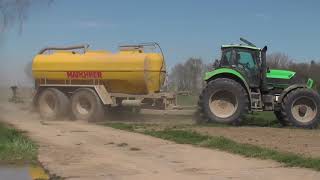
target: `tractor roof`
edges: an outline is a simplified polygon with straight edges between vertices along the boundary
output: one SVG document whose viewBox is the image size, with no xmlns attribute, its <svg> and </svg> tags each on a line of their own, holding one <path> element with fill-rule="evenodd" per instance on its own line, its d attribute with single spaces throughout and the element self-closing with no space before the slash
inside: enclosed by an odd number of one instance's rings
<svg viewBox="0 0 320 180">
<path fill-rule="evenodd" d="M 245 45 L 241 44 L 232 44 L 230 45 L 223 45 L 221 46 L 222 50 L 224 48 L 243 48 L 255 50 L 261 50 L 261 48 L 258 48 L 254 46 Z"/>
</svg>

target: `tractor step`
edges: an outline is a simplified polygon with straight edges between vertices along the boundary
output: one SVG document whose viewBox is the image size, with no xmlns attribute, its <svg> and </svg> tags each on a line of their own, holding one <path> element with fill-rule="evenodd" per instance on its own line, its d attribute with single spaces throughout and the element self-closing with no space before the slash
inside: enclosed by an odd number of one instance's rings
<svg viewBox="0 0 320 180">
<path fill-rule="evenodd" d="M 250 92 L 251 100 L 251 110 L 254 111 L 263 111 L 262 103 L 261 94 L 259 90 L 257 91 L 259 92 Z"/>
</svg>

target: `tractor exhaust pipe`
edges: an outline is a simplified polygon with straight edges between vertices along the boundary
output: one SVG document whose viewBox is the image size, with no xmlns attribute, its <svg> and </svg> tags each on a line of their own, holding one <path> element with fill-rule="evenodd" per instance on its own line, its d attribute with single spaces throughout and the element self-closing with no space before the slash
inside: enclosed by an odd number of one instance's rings
<svg viewBox="0 0 320 180">
<path fill-rule="evenodd" d="M 249 41 L 241 37 L 240 36 L 240 41 L 241 41 L 250 46 L 256 47 L 256 45 L 255 45 Z"/>
<path fill-rule="evenodd" d="M 268 71 L 268 69 L 266 61 L 266 56 L 267 46 L 265 46 L 261 51 L 261 85 L 262 89 L 267 89 L 266 76 L 266 75 Z"/>
</svg>

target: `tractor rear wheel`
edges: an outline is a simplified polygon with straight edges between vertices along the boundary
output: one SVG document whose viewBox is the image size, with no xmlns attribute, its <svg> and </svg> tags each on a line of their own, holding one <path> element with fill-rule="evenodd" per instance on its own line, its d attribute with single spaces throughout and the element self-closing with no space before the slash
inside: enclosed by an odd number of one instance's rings
<svg viewBox="0 0 320 180">
<path fill-rule="evenodd" d="M 104 109 L 100 99 L 94 90 L 87 88 L 83 88 L 76 91 L 71 98 L 71 109 L 74 116 L 77 120 L 91 121 L 95 121 L 102 120 L 104 116 Z"/>
<path fill-rule="evenodd" d="M 284 118 L 285 121 L 289 122 L 293 125 L 297 127 L 306 128 L 314 128 L 318 126 L 320 115 L 320 97 L 318 93 L 310 89 L 305 88 L 301 88 L 301 89 L 294 90 L 288 93 L 285 97 L 282 102 L 281 109 L 281 114 Z"/>
<path fill-rule="evenodd" d="M 46 120 L 54 120 L 60 118 L 67 115 L 69 108 L 70 102 L 68 97 L 62 92 L 57 89 L 53 88 L 47 88 L 49 89 L 44 89 L 40 94 L 37 100 L 37 104 L 38 108 L 41 118 L 42 118 Z"/>
<path fill-rule="evenodd" d="M 201 122 L 211 121 L 216 122 L 230 124 L 234 124 L 236 125 L 240 123 L 241 119 L 248 111 L 248 96 L 246 90 L 242 86 L 242 85 L 235 81 L 231 79 L 225 78 L 219 78 L 209 82 L 205 89 L 202 92 L 199 98 L 199 110 L 198 110 L 202 120 Z"/>
</svg>

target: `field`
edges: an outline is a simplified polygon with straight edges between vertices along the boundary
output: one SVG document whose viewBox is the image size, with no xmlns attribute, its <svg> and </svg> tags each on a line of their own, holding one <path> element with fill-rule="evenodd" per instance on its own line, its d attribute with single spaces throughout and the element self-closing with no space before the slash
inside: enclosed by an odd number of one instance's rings
<svg viewBox="0 0 320 180">
<path fill-rule="evenodd" d="M 155 126 L 149 125 L 134 124 L 112 123 L 107 123 L 106 126 L 112 127 L 116 129 L 126 130 L 127 131 L 140 133 L 164 139 L 173 141 L 180 144 L 190 144 L 198 146 L 203 147 L 220 150 L 232 153 L 241 155 L 247 157 L 263 159 L 271 159 L 282 163 L 287 166 L 293 166 L 298 167 L 311 168 L 316 170 L 320 170 L 320 158 L 314 157 L 308 157 L 302 154 L 299 154 L 282 151 L 279 151 L 275 149 L 267 148 L 247 143 L 243 143 L 237 142 L 225 137 L 221 136 L 204 134 L 200 132 L 190 128 L 183 128 L 175 126 L 167 127 L 163 129 L 155 128 Z"/>
<path fill-rule="evenodd" d="M 146 130 L 152 130 L 161 131 L 169 129 L 180 130 L 199 133 L 201 135 L 213 137 L 224 137 L 237 143 L 254 145 L 260 147 L 287 153 L 292 153 L 306 157 L 320 158 L 320 130 L 318 129 L 311 130 L 303 129 L 299 129 L 292 127 L 282 127 L 272 112 L 258 112 L 247 115 L 243 120 L 240 125 L 236 127 L 222 124 L 212 123 L 201 125 L 196 124 L 192 116 L 193 110 L 187 109 L 189 110 L 182 110 L 177 113 L 165 113 L 161 112 L 155 113 L 151 113 L 147 111 L 142 115 L 133 114 L 127 115 L 123 114 L 114 118 L 110 118 L 108 119 L 113 127 L 116 122 L 116 126 L 127 125 L 138 127 L 137 132 L 139 129 Z M 196 105 L 197 97 L 195 96 L 180 96 L 178 99 L 178 103 L 183 106 L 191 107 Z M 129 116 L 131 120 L 127 120 Z"/>
<path fill-rule="evenodd" d="M 262 147 L 258 145 L 252 145 L 238 142 L 234 139 L 219 136 L 207 135 L 196 130 L 196 128 L 208 128 L 211 133 L 221 130 L 237 131 L 243 128 L 264 129 L 272 129 L 275 133 L 283 128 L 256 127 L 246 126 L 240 128 L 210 124 L 209 126 L 199 126 L 194 124 L 191 117 L 184 115 L 178 119 L 177 115 L 168 114 L 163 115 L 147 114 L 126 115 L 122 114 L 121 118 L 110 119 L 96 124 L 89 124 L 85 122 L 60 120 L 54 121 L 45 121 L 40 119 L 38 114 L 27 109 L 27 104 L 0 103 L 0 111 L 3 122 L 11 124 L 16 128 L 22 130 L 38 145 L 38 159 L 42 166 L 53 176 L 69 179 L 96 179 L 100 180 L 111 179 L 175 179 L 179 180 L 194 179 L 205 179 L 209 180 L 214 177 L 218 179 L 228 179 L 228 177 L 236 177 L 240 179 L 253 179 L 257 177 L 261 179 L 298 179 L 302 178 L 311 179 L 320 179 L 320 160 L 315 157 L 308 157 L 294 153 L 285 152 Z"/>
<path fill-rule="evenodd" d="M 194 122 L 191 116 L 184 116 L 183 110 L 180 118 L 175 114 L 170 116 L 170 113 L 155 115 L 151 116 L 146 114 L 142 115 L 133 114 L 129 115 L 122 115 L 115 119 L 107 119 L 110 121 L 104 125 L 118 129 L 144 134 L 172 141 L 183 144 L 189 144 L 209 148 L 216 149 L 242 155 L 246 157 L 252 157 L 262 159 L 271 159 L 282 163 L 287 166 L 293 166 L 309 168 L 320 170 L 320 142 L 318 141 L 320 137 L 320 133 L 319 129 L 308 130 L 304 129 L 299 129 L 291 127 L 282 127 L 272 112 L 260 112 L 250 114 L 245 117 L 240 126 L 237 127 L 223 124 L 211 123 L 203 125 L 199 125 Z M 132 118 L 128 122 L 128 117 Z"/>
<path fill-rule="evenodd" d="M 113 156 L 118 153 L 121 163 L 126 164 L 122 157 L 131 158 L 137 160 L 150 161 L 145 156 L 155 156 L 147 151 L 151 143 L 147 137 L 148 143 L 144 140 L 142 145 L 140 141 L 140 134 L 171 141 L 180 144 L 190 144 L 196 147 L 201 147 L 215 151 L 222 151 L 252 159 L 272 160 L 280 163 L 280 165 L 271 165 L 279 169 L 279 167 L 294 167 L 307 168 L 320 171 L 320 136 L 319 129 L 312 130 L 298 129 L 290 127 L 281 127 L 272 112 L 264 112 L 248 114 L 239 126 L 231 126 L 222 124 L 212 123 L 201 125 L 195 123 L 193 116 L 198 96 L 178 96 L 178 103 L 186 108 L 182 110 L 161 111 L 153 110 L 143 110 L 139 113 L 106 114 L 105 121 L 97 122 L 94 126 L 78 122 L 54 121 L 42 121 L 36 112 L 30 112 L 30 98 L 23 98 L 24 104 L 14 104 L 5 102 L 9 95 L 2 94 L 3 101 L 0 105 L 1 115 L 6 123 L 13 124 L 19 129 L 26 130 L 28 135 L 34 139 L 39 146 L 39 160 L 49 171 L 56 172 L 63 177 L 68 175 L 75 176 L 80 174 L 72 174 L 67 168 L 83 168 L 83 173 L 91 173 L 103 170 L 103 166 L 91 170 L 88 166 L 88 160 L 93 157 L 102 164 L 108 160 L 103 157 L 112 152 Z M 0 129 L 1 136 L 7 138 L 1 139 L 0 156 L 4 160 L 11 160 L 34 161 L 36 154 L 36 146 L 23 136 L 24 132 L 18 131 L 6 126 L 2 125 Z M 129 132 L 124 139 L 118 138 L 119 129 Z M 187 157 L 183 156 L 178 160 L 171 157 L 170 162 L 183 161 Z M 177 149 L 169 148 L 172 153 L 177 153 Z M 166 149 L 160 156 L 168 156 Z M 150 139 L 154 144 L 153 148 L 157 148 L 157 143 Z M 190 157 L 193 161 L 197 160 L 196 156 Z M 94 160 L 90 166 L 94 167 L 96 162 Z M 161 167 L 167 167 L 167 164 L 161 164 Z M 134 156 L 126 157 L 135 152 Z M 143 152 L 144 156 L 136 155 Z M 81 177 L 87 175 L 80 173 Z M 109 127 L 116 129 L 111 131 Z M 182 148 L 190 148 L 188 145 Z M 177 164 L 178 169 L 182 167 Z M 141 164 L 143 168 L 147 167 Z M 24 91 L 29 93 L 32 91 Z"/>
<path fill-rule="evenodd" d="M 246 116 L 238 127 L 221 124 L 213 123 L 202 125 L 197 125 L 193 119 L 193 115 L 196 105 L 198 96 L 194 95 L 190 96 L 185 96 L 179 95 L 177 99 L 180 106 L 185 107 L 184 110 L 167 111 L 143 110 L 141 114 L 124 113 L 112 115 L 107 115 L 106 122 L 113 123 L 118 123 L 138 125 L 142 125 L 148 129 L 152 128 L 161 129 L 159 130 L 177 128 L 181 130 L 194 131 L 203 135 L 219 137 L 221 136 L 232 140 L 239 143 L 257 145 L 264 148 L 268 148 L 284 152 L 288 152 L 297 154 L 301 154 L 307 157 L 320 157 L 320 141 L 317 141 L 320 137 L 319 129 L 311 130 L 298 129 L 289 126 L 287 127 L 282 127 L 272 112 L 260 112 L 249 114 Z M 25 89 L 20 92 L 25 102 L 30 102 L 30 96 L 32 92 L 30 89 Z M 10 95 L 10 90 L 6 89 L 6 92 L 3 88 L 2 98 L 5 102 Z"/>
<path fill-rule="evenodd" d="M 190 144 L 207 148 L 220 150 L 247 157 L 251 157 L 259 159 L 269 159 L 280 162 L 285 166 L 291 166 L 309 168 L 316 170 L 320 170 L 320 136 L 319 129 L 311 130 L 298 129 L 290 127 L 281 127 L 272 112 L 264 112 L 248 114 L 238 127 L 221 124 L 212 123 L 204 125 L 197 125 L 193 119 L 193 114 L 195 110 L 198 96 L 179 96 L 178 98 L 178 104 L 185 108 L 182 110 L 166 111 L 146 110 L 142 110 L 141 114 L 124 113 L 113 115 L 107 115 L 105 121 L 97 124 L 138 133 L 142 133 L 147 135 L 172 141 L 184 144 Z M 36 145 L 25 137 L 22 133 L 7 126 L 1 125 L 0 128 L 1 141 L 0 152 L 0 161 L 3 162 L 19 163 L 36 162 Z M 30 109 L 30 98 L 33 91 L 29 88 L 21 88 L 18 94 L 25 103 L 16 105 L 19 109 L 24 111 Z M 10 89 L 1 87 L 0 102 L 7 102 L 11 95 Z M 140 151 L 141 147 L 129 147 L 133 150 Z M 54 155 L 59 158 L 61 154 Z"/>
</svg>

